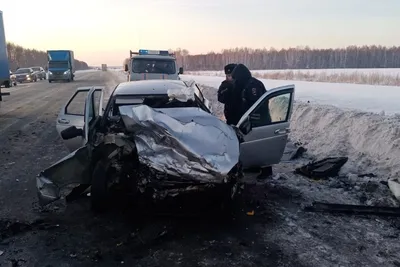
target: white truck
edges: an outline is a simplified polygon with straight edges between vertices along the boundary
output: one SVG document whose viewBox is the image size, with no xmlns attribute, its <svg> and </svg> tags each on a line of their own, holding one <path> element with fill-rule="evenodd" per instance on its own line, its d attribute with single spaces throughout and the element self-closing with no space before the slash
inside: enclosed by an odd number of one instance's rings
<svg viewBox="0 0 400 267">
<path fill-rule="evenodd" d="M 140 49 L 139 52 L 132 52 L 130 49 L 130 57 L 128 63 L 124 67 L 125 72 L 128 72 L 128 81 L 149 80 L 161 79 L 174 80 L 180 80 L 179 74 L 183 74 L 183 67 L 178 68 L 175 56 L 174 54 L 170 54 L 169 51 L 161 50 L 150 50 Z"/>
<path fill-rule="evenodd" d="M 3 86 L 7 88 L 11 87 L 12 85 L 11 77 L 10 73 L 8 57 L 7 50 L 7 46 L 6 42 L 4 26 L 3 19 L 3 14 L 1 10 L 0 12 L 0 101 L 2 101 L 2 96 L 9 95 L 11 94 L 9 93 L 2 93 L 1 91 L 1 87 Z"/>
</svg>

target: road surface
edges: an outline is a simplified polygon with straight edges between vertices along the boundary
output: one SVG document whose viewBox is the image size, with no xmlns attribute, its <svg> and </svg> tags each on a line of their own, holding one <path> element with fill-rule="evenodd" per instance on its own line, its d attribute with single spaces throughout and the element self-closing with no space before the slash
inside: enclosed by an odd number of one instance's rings
<svg viewBox="0 0 400 267">
<path fill-rule="evenodd" d="M 295 266 L 397 266 L 399 246 L 397 240 L 399 223 L 370 219 L 353 219 L 346 217 L 339 218 L 327 215 L 304 213 L 300 209 L 304 198 L 299 190 L 286 188 L 283 183 L 290 181 L 291 177 L 285 176 L 262 183 L 247 185 L 243 203 L 232 218 L 224 219 L 215 211 L 206 212 L 201 216 L 178 218 L 171 216 L 154 218 L 138 214 L 124 208 L 118 208 L 108 214 L 97 216 L 90 212 L 88 198 L 66 205 L 61 202 L 44 209 L 38 207 L 35 186 L 35 175 L 68 153 L 55 129 L 55 120 L 60 109 L 78 86 L 105 85 L 110 91 L 118 82 L 118 78 L 112 72 L 96 72 L 77 73 L 76 81 L 69 83 L 49 83 L 45 81 L 21 85 L 10 89 L 11 95 L 6 97 L 0 109 L 0 266 L 52 266 L 56 267 L 75 266 Z M 283 164 L 275 169 L 289 174 L 293 170 L 293 166 Z M 385 228 L 386 239 L 373 229 Z M 302 178 L 292 177 L 301 185 L 309 183 Z M 314 186 L 311 181 L 307 186 Z"/>
</svg>

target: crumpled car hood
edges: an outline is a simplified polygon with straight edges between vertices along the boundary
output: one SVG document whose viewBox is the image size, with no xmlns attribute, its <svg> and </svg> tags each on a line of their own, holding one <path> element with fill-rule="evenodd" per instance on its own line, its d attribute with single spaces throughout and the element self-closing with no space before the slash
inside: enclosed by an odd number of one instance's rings
<svg viewBox="0 0 400 267">
<path fill-rule="evenodd" d="M 235 130 L 217 117 L 198 108 L 180 108 L 154 109 L 144 105 L 138 106 L 120 106 L 119 110 L 127 131 L 131 132 L 136 145 L 140 162 L 149 166 L 159 171 L 190 180 L 196 180 L 200 182 L 221 182 L 231 170 L 239 162 L 239 142 Z"/>
<path fill-rule="evenodd" d="M 133 137 L 140 162 L 158 171 L 177 177 L 183 181 L 201 183 L 222 183 L 227 182 L 227 175 L 239 161 L 239 141 L 234 129 L 216 117 L 198 108 L 181 108 L 153 109 L 145 105 L 138 106 L 123 106 L 119 108 L 125 126 L 131 137 L 121 134 L 110 134 L 103 139 L 103 143 L 114 144 L 118 147 L 130 146 Z M 65 157 L 40 173 L 36 178 L 39 201 L 41 205 L 46 205 L 58 199 L 62 196 L 67 195 L 71 188 L 65 188 L 73 184 L 91 184 L 91 175 L 90 170 L 92 147 L 83 146 Z"/>
</svg>

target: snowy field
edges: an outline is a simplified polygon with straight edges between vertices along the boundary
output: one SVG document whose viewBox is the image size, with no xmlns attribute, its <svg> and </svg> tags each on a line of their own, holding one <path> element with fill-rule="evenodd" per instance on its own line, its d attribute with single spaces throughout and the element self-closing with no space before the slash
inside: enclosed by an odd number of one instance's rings
<svg viewBox="0 0 400 267">
<path fill-rule="evenodd" d="M 277 80 L 287 80 L 310 81 L 319 82 L 342 83 L 364 84 L 377 85 L 383 85 L 400 86 L 400 69 L 298 69 L 294 70 L 252 70 L 253 77 Z M 222 71 L 187 71 L 186 74 L 204 76 L 224 76 L 224 72 Z"/>
<path fill-rule="evenodd" d="M 307 72 L 311 74 L 350 74 L 354 73 L 361 74 L 374 74 L 378 73 L 382 75 L 396 77 L 400 75 L 400 68 L 373 68 L 369 69 L 293 69 L 271 70 L 252 70 L 253 73 L 268 74 L 278 73 L 283 72 L 289 72 L 289 71 L 306 73 Z M 223 76 L 225 72 L 221 71 L 199 71 L 195 73 L 205 76 Z"/>
<path fill-rule="evenodd" d="M 400 99 L 400 87 L 394 86 L 387 86 L 365 85 L 351 84 L 329 83 L 311 82 L 287 80 L 274 80 L 260 79 L 264 84 L 267 89 L 290 84 L 295 84 L 296 88 L 296 100 L 306 102 L 324 105 L 333 105 L 344 110 L 355 109 L 370 112 L 392 115 L 396 113 L 400 113 L 400 106 L 397 99 Z M 185 79 L 194 79 L 197 83 L 216 88 L 218 88 L 224 77 L 214 76 L 181 75 Z"/>
</svg>

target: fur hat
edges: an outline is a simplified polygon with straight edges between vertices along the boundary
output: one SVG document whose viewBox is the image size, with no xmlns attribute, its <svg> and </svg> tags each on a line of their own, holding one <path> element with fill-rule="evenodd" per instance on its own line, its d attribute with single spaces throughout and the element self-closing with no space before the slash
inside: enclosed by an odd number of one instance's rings
<svg viewBox="0 0 400 267">
<path fill-rule="evenodd" d="M 224 70 L 226 75 L 231 74 L 234 69 L 237 65 L 237 64 L 232 63 L 227 65 L 224 67 Z"/>
</svg>

